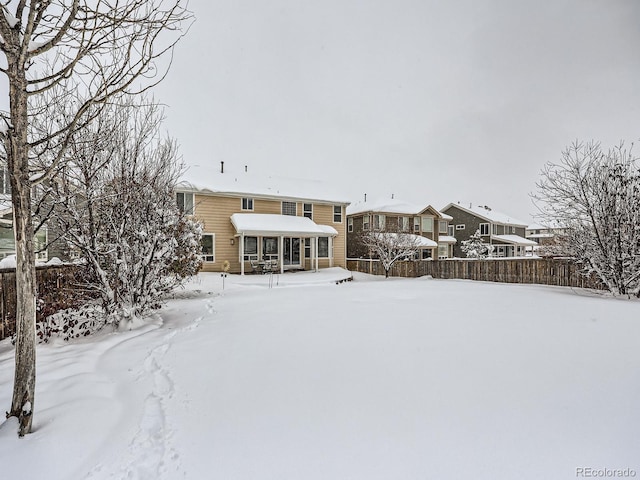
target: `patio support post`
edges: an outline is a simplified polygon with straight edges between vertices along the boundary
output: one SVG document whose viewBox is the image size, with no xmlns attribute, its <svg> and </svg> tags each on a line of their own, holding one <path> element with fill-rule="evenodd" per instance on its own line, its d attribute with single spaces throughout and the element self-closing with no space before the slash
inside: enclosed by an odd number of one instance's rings
<svg viewBox="0 0 640 480">
<path fill-rule="evenodd" d="M 319 237 L 315 237 L 314 240 L 314 254 L 315 266 L 315 270 L 317 273 L 319 266 L 319 252 L 318 243 Z"/>
<path fill-rule="evenodd" d="M 279 237 L 279 250 L 280 269 L 280 273 L 283 274 L 284 272 L 284 252 L 283 247 L 284 243 L 283 238 L 284 238 L 281 234 Z"/>
<path fill-rule="evenodd" d="M 245 275 L 244 260 L 244 234 L 243 232 L 240 236 L 240 244 L 239 249 L 240 255 L 241 275 Z"/>
</svg>

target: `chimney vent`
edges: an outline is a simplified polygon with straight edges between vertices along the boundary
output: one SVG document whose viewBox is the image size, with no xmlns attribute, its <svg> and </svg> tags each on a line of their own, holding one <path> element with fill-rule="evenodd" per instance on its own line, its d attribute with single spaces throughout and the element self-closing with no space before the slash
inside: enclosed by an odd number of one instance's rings
<svg viewBox="0 0 640 480">
<path fill-rule="evenodd" d="M 224 161 L 219 162 L 221 163 L 221 173 L 224 173 Z"/>
</svg>

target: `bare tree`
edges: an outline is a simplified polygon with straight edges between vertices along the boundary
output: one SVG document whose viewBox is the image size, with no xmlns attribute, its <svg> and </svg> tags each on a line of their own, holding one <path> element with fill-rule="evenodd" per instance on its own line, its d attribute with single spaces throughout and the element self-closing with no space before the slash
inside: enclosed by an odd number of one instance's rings
<svg viewBox="0 0 640 480">
<path fill-rule="evenodd" d="M 162 138 L 159 133 L 162 117 L 158 106 L 143 99 L 137 103 L 131 96 L 102 108 L 94 123 L 72 138 L 64 162 L 64 174 L 57 177 L 44 190 L 42 205 L 49 207 L 47 218 L 63 240 L 86 261 L 93 274 L 88 277 L 92 280 L 86 287 L 101 297 L 103 318 L 97 325 L 108 323 L 116 325 L 136 319 L 158 304 L 164 294 L 198 271 L 201 265 L 200 250 L 201 224 L 182 215 L 175 200 L 175 187 L 183 168 L 178 158 L 175 142 L 170 138 Z"/>
<path fill-rule="evenodd" d="M 637 160 L 623 144 L 604 152 L 598 142 L 584 143 L 575 142 L 563 152 L 560 162 L 547 164 L 541 174 L 542 178 L 537 184 L 538 192 L 533 196 L 540 210 L 540 215 L 548 225 L 563 225 L 566 230 L 566 251 L 584 264 L 584 274 L 594 273 L 614 295 L 640 295 L 640 176 Z"/>
<path fill-rule="evenodd" d="M 191 17 L 179 0 L 8 0 L 0 4 L 0 49 L 5 57 L 0 69 L 7 77 L 9 89 L 9 112 L 1 115 L 0 137 L 10 175 L 17 262 L 16 366 L 12 404 L 7 416 L 18 416 L 20 436 L 30 432 L 33 417 L 35 381 L 35 322 L 36 292 L 31 191 L 33 187 L 49 179 L 59 168 L 74 133 L 93 119 L 89 109 L 107 102 L 112 96 L 124 92 L 134 93 L 161 81 L 164 69 L 157 62 L 165 53 L 171 53 L 177 39 L 171 32 L 179 31 Z M 34 117 L 49 119 L 45 128 L 35 129 L 31 127 Z M 62 117 L 50 114 L 54 105 L 64 105 L 66 114 Z"/>
<path fill-rule="evenodd" d="M 361 233 L 361 243 L 368 248 L 372 256 L 377 257 L 380 261 L 385 271 L 385 277 L 388 278 L 390 270 L 397 260 L 411 259 L 419 252 L 420 248 L 425 246 L 426 238 L 413 234 L 405 232 L 384 232 L 375 230 Z"/>
</svg>

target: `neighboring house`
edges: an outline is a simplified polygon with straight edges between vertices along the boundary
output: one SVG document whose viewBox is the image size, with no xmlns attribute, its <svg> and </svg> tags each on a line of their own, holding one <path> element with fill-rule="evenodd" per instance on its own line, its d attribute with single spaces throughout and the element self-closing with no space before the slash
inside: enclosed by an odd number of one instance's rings
<svg viewBox="0 0 640 480">
<path fill-rule="evenodd" d="M 4 167 L 0 167 L 0 259 L 16 253 L 13 225 L 13 213 L 11 199 L 11 191 L 8 170 Z M 48 261 L 47 242 L 47 228 L 43 226 L 35 235 L 36 260 L 41 261 Z"/>
<path fill-rule="evenodd" d="M 527 247 L 537 245 L 534 241 L 524 238 L 527 224 L 503 213 L 494 210 L 487 206 L 462 205 L 458 203 L 450 203 L 440 211 L 452 216 L 452 232 L 457 241 L 454 250 L 455 257 L 465 258 L 460 248 L 461 242 L 469 239 L 479 229 L 484 243 L 493 246 L 491 257 L 504 257 L 525 256 Z"/>
<path fill-rule="evenodd" d="M 203 223 L 202 251 L 203 271 L 216 272 L 224 270 L 225 261 L 229 263 L 229 271 L 233 273 L 249 273 L 268 263 L 274 271 L 283 272 L 290 270 L 307 270 L 337 266 L 346 268 L 346 207 L 349 202 L 332 193 L 320 182 L 257 176 L 243 172 L 239 174 L 227 173 L 218 173 L 205 179 L 206 186 L 185 181 L 179 184 L 176 194 L 180 208 Z"/>
<path fill-rule="evenodd" d="M 361 241 L 361 235 L 369 231 L 394 232 L 404 232 L 419 236 L 423 239 L 417 259 L 421 260 L 442 259 L 453 257 L 453 246 L 457 240 L 450 233 L 449 223 L 452 218 L 430 206 L 422 207 L 392 199 L 359 202 L 351 205 L 347 208 L 347 258 L 368 258 L 371 254 Z"/>
<path fill-rule="evenodd" d="M 532 252 L 544 256 L 552 256 L 564 251 L 563 245 L 566 245 L 566 240 L 569 229 L 562 227 L 550 227 L 535 223 L 528 226 L 525 234 L 526 238 L 535 242 L 536 244 L 530 248 Z"/>
</svg>

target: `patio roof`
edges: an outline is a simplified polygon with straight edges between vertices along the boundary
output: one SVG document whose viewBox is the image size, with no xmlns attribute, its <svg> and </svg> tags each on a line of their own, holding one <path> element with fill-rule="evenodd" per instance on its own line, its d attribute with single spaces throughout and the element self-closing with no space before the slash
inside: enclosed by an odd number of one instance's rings
<svg viewBox="0 0 640 480">
<path fill-rule="evenodd" d="M 231 215 L 230 219 L 238 235 L 263 236 L 280 236 L 313 237 L 338 236 L 337 230 L 330 226 L 317 224 L 307 217 L 273 214 L 261 214 L 238 213 Z"/>
<path fill-rule="evenodd" d="M 492 235 L 492 239 L 500 241 L 509 244 L 524 246 L 533 246 L 537 245 L 537 243 L 517 235 Z"/>
</svg>

